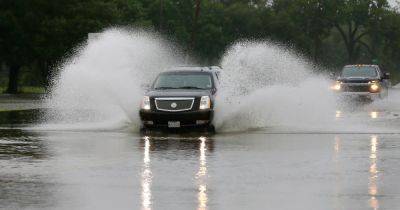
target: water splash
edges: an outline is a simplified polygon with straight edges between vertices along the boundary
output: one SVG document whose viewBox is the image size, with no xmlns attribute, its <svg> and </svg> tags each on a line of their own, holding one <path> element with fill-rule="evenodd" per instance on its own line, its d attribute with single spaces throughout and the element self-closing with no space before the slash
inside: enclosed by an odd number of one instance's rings
<svg viewBox="0 0 400 210">
<path fill-rule="evenodd" d="M 222 88 L 216 106 L 216 122 L 217 130 L 221 132 L 242 131 L 261 128 L 264 132 L 293 133 L 301 132 L 322 133 L 383 133 L 397 132 L 400 121 L 400 113 L 398 109 L 400 102 L 400 91 L 393 89 L 389 91 L 389 98 L 382 100 L 377 100 L 371 103 L 352 101 L 346 102 L 339 100 L 330 89 L 332 82 L 326 75 L 321 74 L 322 71 L 313 65 L 301 56 L 290 49 L 271 42 L 242 41 L 235 44 L 230 47 L 222 58 L 221 65 L 223 69 L 222 74 Z"/>
<path fill-rule="evenodd" d="M 143 84 L 150 84 L 151 80 L 160 72 L 169 67 L 183 63 L 179 49 L 153 33 L 137 30 L 109 29 L 100 34 L 96 39 L 89 42 L 80 48 L 77 53 L 60 67 L 60 74 L 55 80 L 49 99 L 47 100 L 48 106 L 52 108 L 53 112 L 49 112 L 46 117 L 48 122 L 54 122 L 53 127 L 66 129 L 115 129 L 127 123 L 132 127 L 139 127 L 138 110 L 143 91 Z"/>
<path fill-rule="evenodd" d="M 317 73 L 322 72 L 304 58 L 288 48 L 269 42 L 242 41 L 234 44 L 228 49 L 221 60 L 222 72 L 221 86 L 217 95 L 215 123 L 218 132 L 241 131 L 261 128 L 270 132 L 362 132 L 383 131 L 387 126 L 387 122 L 398 125 L 400 114 L 382 113 L 380 109 L 395 109 L 393 99 L 376 102 L 366 106 L 356 107 L 350 111 L 337 109 L 334 93 L 329 88 L 332 82 L 325 76 Z M 128 128 L 137 132 L 139 125 L 138 107 L 144 91 L 143 84 L 150 84 L 157 74 L 165 69 L 182 64 L 184 57 L 178 48 L 153 33 L 137 30 L 110 29 L 105 31 L 96 39 L 82 46 L 75 55 L 66 61 L 60 68 L 60 74 L 55 79 L 47 104 L 51 109 L 46 116 L 46 124 L 38 126 L 43 129 L 68 130 L 115 130 Z M 379 120 L 386 121 L 379 125 Z M 400 98 L 399 92 L 395 98 Z"/>
<path fill-rule="evenodd" d="M 312 127 L 321 125 L 321 123 L 327 123 L 332 121 L 332 117 L 335 110 L 335 102 L 333 94 L 329 89 L 330 83 L 325 77 L 314 73 L 314 67 L 309 64 L 306 60 L 289 49 L 269 42 L 256 42 L 246 41 L 236 43 L 227 51 L 222 60 L 222 91 L 217 107 L 216 125 L 219 130 L 226 131 L 234 131 L 250 129 L 254 128 L 284 126 L 289 127 L 308 126 Z"/>
</svg>

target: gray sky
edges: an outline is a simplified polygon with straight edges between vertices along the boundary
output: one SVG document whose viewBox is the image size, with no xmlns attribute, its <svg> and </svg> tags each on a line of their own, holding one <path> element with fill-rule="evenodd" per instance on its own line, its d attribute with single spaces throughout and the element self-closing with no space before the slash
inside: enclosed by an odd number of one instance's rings
<svg viewBox="0 0 400 210">
<path fill-rule="evenodd" d="M 398 0 L 388 0 L 388 2 L 389 2 L 391 6 L 395 7 L 398 6 L 400 1 Z"/>
</svg>

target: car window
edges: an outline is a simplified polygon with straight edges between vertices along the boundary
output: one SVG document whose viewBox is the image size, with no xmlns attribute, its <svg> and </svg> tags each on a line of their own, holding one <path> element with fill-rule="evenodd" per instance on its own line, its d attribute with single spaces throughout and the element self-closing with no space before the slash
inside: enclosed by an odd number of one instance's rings
<svg viewBox="0 0 400 210">
<path fill-rule="evenodd" d="M 212 84 L 211 75 L 207 74 L 182 74 L 176 73 L 178 74 L 161 74 L 156 80 L 154 84 L 154 88 L 157 89 L 177 89 L 181 88 L 188 89 L 210 89 L 212 88 Z"/>
<path fill-rule="evenodd" d="M 345 67 L 343 68 L 341 76 L 344 77 L 377 77 L 377 71 L 375 67 L 367 66 L 348 66 L 350 67 Z"/>
</svg>

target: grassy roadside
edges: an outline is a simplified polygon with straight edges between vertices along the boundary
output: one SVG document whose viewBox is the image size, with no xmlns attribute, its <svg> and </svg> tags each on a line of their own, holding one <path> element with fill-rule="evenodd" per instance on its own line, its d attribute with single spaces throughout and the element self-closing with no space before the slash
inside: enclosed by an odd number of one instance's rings
<svg viewBox="0 0 400 210">
<path fill-rule="evenodd" d="M 25 94 L 42 94 L 46 93 L 46 89 L 44 87 L 28 86 L 21 86 L 23 87 L 19 87 L 19 89 L 18 93 Z M 5 92 L 7 88 L 5 87 L 0 87 L 0 93 L 5 93 Z"/>
<path fill-rule="evenodd" d="M 13 111 L 20 111 L 27 110 L 40 109 L 45 108 L 45 103 L 43 103 L 43 99 L 45 95 L 42 93 L 45 93 L 45 88 L 37 87 L 21 87 L 20 90 L 18 94 L 1 94 L 0 92 L 0 113 L 8 112 Z M 0 91 L 4 92 L 6 88 L 2 87 L 0 87 Z"/>
</svg>

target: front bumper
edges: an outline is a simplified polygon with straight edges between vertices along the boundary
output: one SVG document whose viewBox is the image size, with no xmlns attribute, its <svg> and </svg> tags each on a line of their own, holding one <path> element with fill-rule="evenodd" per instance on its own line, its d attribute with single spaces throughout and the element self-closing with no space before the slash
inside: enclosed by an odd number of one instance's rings
<svg viewBox="0 0 400 210">
<path fill-rule="evenodd" d="M 336 94 L 341 98 L 349 99 L 353 98 L 357 99 L 359 98 L 366 99 L 370 99 L 372 100 L 378 98 L 380 96 L 380 92 L 373 93 L 369 92 L 340 92 Z"/>
<path fill-rule="evenodd" d="M 140 110 L 139 113 L 143 126 L 148 127 L 155 127 L 168 128 L 168 121 L 179 121 L 181 127 L 202 127 L 211 125 L 213 118 L 215 112 L 211 109 L 207 110 L 186 111 L 178 112 L 171 112 L 144 110 Z"/>
</svg>

